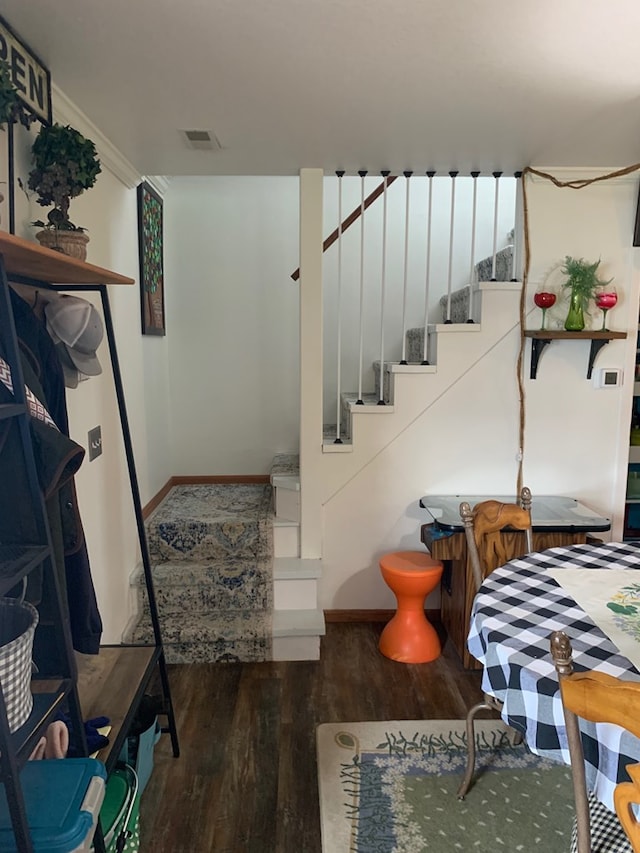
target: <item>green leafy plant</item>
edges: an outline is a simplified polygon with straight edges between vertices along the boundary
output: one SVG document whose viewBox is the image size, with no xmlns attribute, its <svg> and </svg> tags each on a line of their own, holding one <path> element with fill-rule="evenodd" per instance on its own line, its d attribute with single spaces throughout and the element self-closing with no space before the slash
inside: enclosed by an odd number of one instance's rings
<svg viewBox="0 0 640 853">
<path fill-rule="evenodd" d="M 15 117 L 19 104 L 18 93 L 12 81 L 10 66 L 6 60 L 0 60 L 0 125 L 7 123 Z"/>
<path fill-rule="evenodd" d="M 608 285 L 613 279 L 605 280 L 598 277 L 598 269 L 602 260 L 590 263 L 581 258 L 576 259 L 566 255 L 561 271 L 568 278 L 562 285 L 571 291 L 571 294 L 576 296 L 582 304 L 583 309 L 587 308 L 589 301 L 595 297 L 597 288 Z"/>
<path fill-rule="evenodd" d="M 36 220 L 33 225 L 49 229 L 71 231 L 81 231 L 86 230 L 71 222 L 68 214 L 71 199 L 76 197 L 94 185 L 101 168 L 94 143 L 69 125 L 65 126 L 56 123 L 50 126 L 42 126 L 32 146 L 33 169 L 29 173 L 27 187 L 37 194 L 37 203 L 43 206 L 54 206 L 47 216 L 47 221 Z"/>
</svg>

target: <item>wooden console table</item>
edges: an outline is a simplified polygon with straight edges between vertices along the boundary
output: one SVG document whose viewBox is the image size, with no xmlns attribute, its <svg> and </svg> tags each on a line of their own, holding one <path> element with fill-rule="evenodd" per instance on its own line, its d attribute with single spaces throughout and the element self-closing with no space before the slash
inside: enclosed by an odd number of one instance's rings
<svg viewBox="0 0 640 853">
<path fill-rule="evenodd" d="M 421 540 L 433 558 L 444 561 L 444 570 L 441 583 L 441 620 L 453 645 L 467 669 L 480 669 L 481 665 L 468 653 L 466 641 L 469 629 L 471 608 L 475 593 L 470 562 L 467 558 L 466 540 L 459 512 L 459 504 L 464 500 L 472 505 L 490 498 L 511 503 L 515 502 L 514 496 L 449 495 L 445 496 L 425 496 L 420 499 L 420 505 L 432 520 L 421 527 Z M 553 547 L 587 543 L 591 534 L 608 531 L 612 520 L 594 514 L 588 507 L 571 498 L 556 496 L 533 496 L 532 507 L 533 549 L 538 552 Z M 513 531 L 504 533 L 510 558 L 522 556 L 526 549 L 524 532 Z"/>
</svg>

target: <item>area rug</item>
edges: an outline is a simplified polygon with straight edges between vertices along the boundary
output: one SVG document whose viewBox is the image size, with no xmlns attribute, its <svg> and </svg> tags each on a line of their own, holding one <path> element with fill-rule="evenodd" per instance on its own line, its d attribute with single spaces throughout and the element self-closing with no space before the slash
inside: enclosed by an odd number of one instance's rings
<svg viewBox="0 0 640 853">
<path fill-rule="evenodd" d="M 476 853 L 517 852 L 565 853 L 569 850 L 574 812 L 570 768 L 533 756 L 524 745 L 513 745 L 513 734 L 498 720 L 476 722 L 477 757 L 475 782 L 463 802 L 455 795 L 465 770 L 466 740 L 463 720 L 428 720 L 323 724 L 317 728 L 317 749 L 323 853 Z"/>
</svg>

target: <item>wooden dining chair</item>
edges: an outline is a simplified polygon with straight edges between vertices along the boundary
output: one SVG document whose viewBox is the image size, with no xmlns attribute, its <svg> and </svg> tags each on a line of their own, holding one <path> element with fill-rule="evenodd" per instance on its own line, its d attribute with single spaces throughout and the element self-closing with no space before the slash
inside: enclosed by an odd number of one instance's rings
<svg viewBox="0 0 640 853">
<path fill-rule="evenodd" d="M 472 508 L 468 502 L 460 503 L 460 514 L 463 522 L 467 546 L 467 565 L 471 567 L 473 585 L 469 594 L 475 596 L 484 579 L 494 570 L 515 557 L 532 552 L 531 495 L 529 488 L 523 486 L 518 504 L 505 503 L 495 500 L 482 501 Z M 485 710 L 501 711 L 502 705 L 496 698 L 485 693 L 483 701 L 473 706 L 466 716 L 467 762 L 465 774 L 457 793 L 459 800 L 464 798 L 471 784 L 475 766 L 475 733 L 474 722 L 476 714 Z M 524 551 L 518 533 L 513 531 L 524 531 Z M 513 742 L 520 742 L 522 738 L 518 733 Z"/>
<path fill-rule="evenodd" d="M 593 672 L 573 673 L 572 650 L 569 638 L 562 630 L 550 634 L 550 649 L 559 680 L 570 755 L 576 814 L 572 840 L 571 853 L 596 853 L 607 851 L 640 853 L 640 825 L 631 805 L 640 803 L 640 764 L 627 765 L 627 770 L 631 781 L 618 783 L 614 791 L 614 801 L 617 817 L 587 791 L 583 750 L 578 717 L 596 723 L 613 723 L 640 737 L 640 683 L 627 681 L 603 673 Z"/>
</svg>

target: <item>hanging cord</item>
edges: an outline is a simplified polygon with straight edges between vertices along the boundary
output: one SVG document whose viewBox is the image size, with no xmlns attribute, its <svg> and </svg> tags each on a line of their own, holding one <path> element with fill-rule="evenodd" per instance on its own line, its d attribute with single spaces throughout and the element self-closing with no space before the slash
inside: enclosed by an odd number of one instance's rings
<svg viewBox="0 0 640 853">
<path fill-rule="evenodd" d="M 559 188 L 581 189 L 596 183 L 624 176 L 640 170 L 640 162 L 603 175 L 588 179 L 579 179 L 568 181 L 561 181 L 550 174 L 531 167 L 526 167 L 521 174 L 523 207 L 524 255 L 524 265 L 519 307 L 520 344 L 516 366 L 519 395 L 519 444 L 516 495 L 520 495 L 523 485 L 524 445 L 526 418 L 526 405 L 523 375 L 523 363 L 526 338 L 525 337 L 526 294 L 529 276 L 531 256 L 531 245 L 526 177 L 530 174 L 550 181 Z"/>
</svg>

